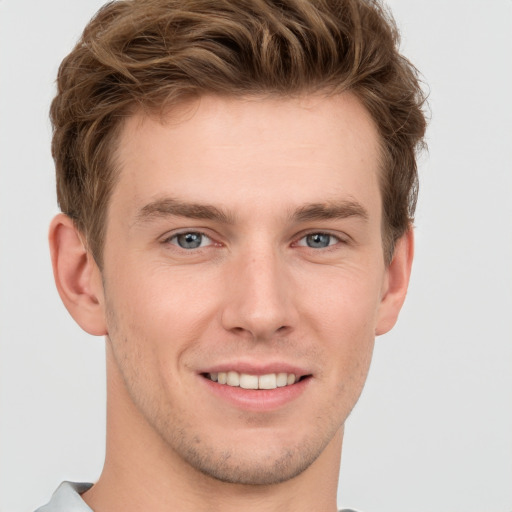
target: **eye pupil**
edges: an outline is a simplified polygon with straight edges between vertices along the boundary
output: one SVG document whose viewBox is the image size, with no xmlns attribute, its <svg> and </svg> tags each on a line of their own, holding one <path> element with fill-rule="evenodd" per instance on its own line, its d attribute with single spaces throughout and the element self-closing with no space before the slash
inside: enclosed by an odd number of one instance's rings
<svg viewBox="0 0 512 512">
<path fill-rule="evenodd" d="M 329 246 L 330 239 L 330 235 L 326 234 L 319 233 L 315 233 L 307 236 L 307 245 L 312 248 L 323 248 Z"/>
<path fill-rule="evenodd" d="M 184 233 L 177 236 L 177 242 L 180 247 L 187 249 L 192 249 L 196 248 L 200 246 L 202 241 L 202 237 L 201 233 L 189 232 L 191 233 Z"/>
</svg>

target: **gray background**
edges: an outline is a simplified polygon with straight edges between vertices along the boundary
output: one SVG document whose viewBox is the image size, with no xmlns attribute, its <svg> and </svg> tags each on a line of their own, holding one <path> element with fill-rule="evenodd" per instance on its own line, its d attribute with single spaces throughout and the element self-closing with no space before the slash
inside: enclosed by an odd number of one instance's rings
<svg viewBox="0 0 512 512">
<path fill-rule="evenodd" d="M 417 220 L 417 253 L 409 296 L 398 326 L 391 333 L 377 340 L 375 358 L 364 394 L 347 424 L 341 476 L 340 504 L 370 512 L 512 512 L 512 339 L 510 328 L 512 309 L 512 103 L 512 0 L 424 0 L 392 0 L 391 5 L 403 34 L 403 51 L 421 69 L 431 89 L 432 120 L 428 138 L 431 153 L 421 160 L 422 189 Z M 46 240 L 47 226 L 56 209 L 52 160 L 49 151 L 50 128 L 46 117 L 58 65 L 102 1 L 94 0 L 68 1 L 0 0 L 0 413 L 0 512 L 28 511 L 45 502 L 61 480 L 94 481 L 100 473 L 104 449 L 104 379 L 103 342 L 81 332 L 66 313 L 54 289 Z"/>
</svg>

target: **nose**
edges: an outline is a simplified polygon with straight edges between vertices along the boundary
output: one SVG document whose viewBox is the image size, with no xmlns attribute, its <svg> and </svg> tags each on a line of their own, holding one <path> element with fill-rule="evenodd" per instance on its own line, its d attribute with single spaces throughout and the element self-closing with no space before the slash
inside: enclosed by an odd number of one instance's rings
<svg viewBox="0 0 512 512">
<path fill-rule="evenodd" d="M 293 286 L 293 281 L 290 270 L 283 259 L 270 248 L 241 256 L 237 260 L 230 268 L 226 281 L 224 307 L 222 313 L 222 321 L 224 329 L 240 335 L 246 335 L 255 340 L 268 340 L 277 335 L 287 335 L 295 328 L 298 316 L 294 301 Z"/>
</svg>

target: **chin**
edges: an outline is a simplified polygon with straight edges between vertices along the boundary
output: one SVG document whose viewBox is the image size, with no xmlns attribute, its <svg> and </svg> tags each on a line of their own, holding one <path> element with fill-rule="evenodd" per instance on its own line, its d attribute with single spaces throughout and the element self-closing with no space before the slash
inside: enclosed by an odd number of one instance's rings
<svg viewBox="0 0 512 512">
<path fill-rule="evenodd" d="M 198 435 L 189 437 L 185 435 L 177 444 L 174 438 L 173 448 L 184 462 L 207 477 L 230 484 L 249 485 L 273 485 L 285 482 L 296 477 L 308 469 L 323 452 L 335 435 L 313 436 L 296 439 L 293 444 L 282 442 L 281 436 L 277 435 L 272 439 L 263 440 L 263 436 L 255 443 L 248 442 L 239 444 L 227 441 L 225 446 L 219 446 L 219 438 L 203 439 Z"/>
<path fill-rule="evenodd" d="M 206 457 L 202 454 L 196 452 L 188 453 L 188 463 L 204 475 L 219 481 L 231 484 L 248 485 L 273 485 L 282 483 L 294 478 L 306 470 L 316 459 L 321 454 L 295 449 L 286 451 L 277 457 L 266 456 L 256 459 L 254 455 L 246 456 L 242 454 L 237 455 L 232 452 L 224 452 L 218 457 Z"/>
</svg>

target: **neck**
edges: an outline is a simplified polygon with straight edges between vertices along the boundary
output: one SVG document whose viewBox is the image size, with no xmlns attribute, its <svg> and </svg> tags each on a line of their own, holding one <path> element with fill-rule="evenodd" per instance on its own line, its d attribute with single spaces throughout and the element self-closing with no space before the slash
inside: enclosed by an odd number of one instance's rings
<svg viewBox="0 0 512 512">
<path fill-rule="evenodd" d="M 203 474 L 183 460 L 155 431 L 147 422 L 130 399 L 122 380 L 114 365 L 107 363 L 107 440 L 105 464 L 98 482 L 82 496 L 84 500 L 95 512 L 133 512 L 143 509 L 159 512 L 174 510 L 185 512 L 199 511 L 222 512 L 278 512 L 335 512 L 342 439 L 343 433 L 341 428 L 313 464 L 297 476 L 284 482 L 270 485 L 247 485 L 227 483 Z"/>
</svg>

